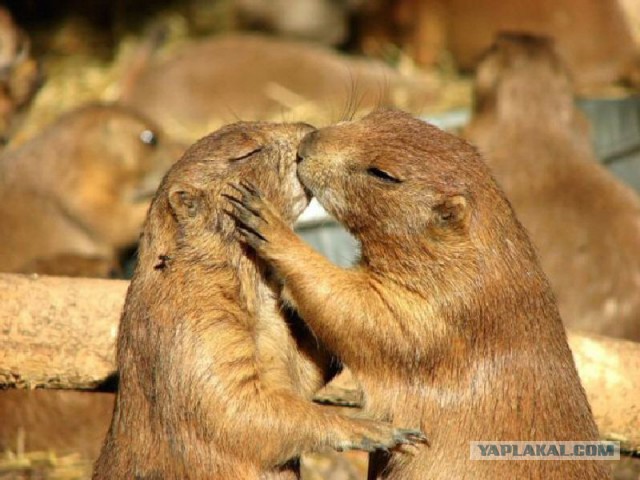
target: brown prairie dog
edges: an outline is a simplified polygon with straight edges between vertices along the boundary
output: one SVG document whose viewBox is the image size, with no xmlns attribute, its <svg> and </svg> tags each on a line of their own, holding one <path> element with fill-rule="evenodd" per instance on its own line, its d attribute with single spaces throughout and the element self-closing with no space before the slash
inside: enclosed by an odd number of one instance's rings
<svg viewBox="0 0 640 480">
<path fill-rule="evenodd" d="M 298 175 L 305 186 L 362 244 L 360 265 L 350 271 L 334 266 L 299 240 L 266 199 L 244 188 L 233 213 L 241 220 L 241 236 L 264 258 L 282 280 L 288 297 L 317 337 L 343 360 L 363 386 L 365 413 L 400 424 L 419 422 L 430 440 L 430 446 L 421 446 L 417 456 L 375 455 L 370 466 L 370 478 L 409 479 L 449 479 L 454 478 L 607 479 L 609 467 L 593 461 L 549 462 L 479 462 L 468 459 L 470 440 L 597 440 L 598 434 L 570 352 L 555 301 L 527 235 L 476 150 L 467 142 L 399 111 L 379 111 L 359 121 L 347 122 L 309 133 L 300 145 Z"/>
<path fill-rule="evenodd" d="M 523 35 L 502 35 L 486 55 L 477 72 L 475 84 L 475 106 L 472 120 L 465 133 L 466 137 L 480 149 L 538 250 L 543 269 L 548 276 L 557 299 L 562 318 L 567 327 L 640 341 L 640 203 L 639 196 L 598 163 L 592 148 L 586 121 L 574 106 L 571 85 L 566 71 L 548 39 Z"/>
<path fill-rule="evenodd" d="M 167 169 L 180 153 L 181 147 L 167 140 L 153 123 L 130 109 L 113 105 L 91 105 L 68 113 L 34 139 L 13 151 L 4 151 L 0 162 L 0 271 L 31 273 L 65 276 L 106 277 L 119 272 L 117 253 L 119 249 L 136 243 L 153 193 Z M 42 390 L 38 391 L 10 390 L 0 392 L 0 450 L 15 450 L 18 438 L 22 438 L 22 447 L 27 451 L 52 451 L 59 455 L 77 453 L 87 460 L 95 460 L 108 427 L 114 400 L 113 394 Z"/>
<path fill-rule="evenodd" d="M 383 63 L 371 60 L 350 58 L 318 45 L 249 34 L 231 34 L 218 36 L 187 45 L 175 55 L 149 66 L 122 95 L 122 100 L 155 119 L 168 131 L 192 134 L 205 126 L 218 125 L 238 120 L 266 120 L 276 118 L 290 120 L 310 120 L 309 115 L 327 117 L 330 122 L 352 114 L 356 110 L 368 110 L 380 105 L 394 105 L 418 112 L 436 99 L 434 84 L 422 78 L 405 77 Z"/>
<path fill-rule="evenodd" d="M 638 50 L 618 0 L 609 1 L 589 0 L 539 0 L 532 2 L 525 0 L 447 0 L 450 19 L 449 48 L 461 66 L 468 69 L 476 66 L 484 51 L 489 48 L 497 34 L 502 31 L 514 31 L 553 37 L 558 45 L 560 55 L 574 73 L 577 85 L 585 90 L 614 83 L 625 77 L 637 82 L 633 75 L 637 76 Z"/>
<path fill-rule="evenodd" d="M 283 313 L 279 299 L 280 291 L 263 262 L 234 238 L 235 224 L 224 211 L 230 191 L 225 182 L 247 180 L 263 189 L 290 226 L 308 203 L 308 198 L 296 175 L 296 149 L 302 136 L 313 129 L 305 124 L 238 123 L 223 128 L 200 140 L 175 164 L 164 179 L 151 206 L 140 243 L 139 260 L 127 297 L 119 331 L 117 358 L 120 381 L 112 425 L 94 472 L 94 479 L 149 477 L 204 479 L 296 478 L 297 466 L 292 461 L 304 451 L 353 448 L 369 450 L 422 440 L 416 431 L 403 431 L 373 420 L 342 416 L 311 402 L 311 395 L 328 379 L 327 356 L 297 319 Z"/>
<path fill-rule="evenodd" d="M 96 266 L 87 265 L 89 271 L 104 271 L 99 263 L 112 261 L 118 250 L 136 243 L 152 196 L 162 176 L 181 152 L 182 148 L 168 141 L 154 123 L 129 108 L 113 105 L 92 105 L 77 109 L 63 116 L 34 139 L 14 150 L 4 152 L 0 160 L 0 220 L 2 227 L 0 234 L 0 269 L 5 272 L 35 272 L 39 263 L 46 265 L 47 273 L 58 274 L 55 266 L 62 257 L 96 258 Z"/>
<path fill-rule="evenodd" d="M 9 11 L 0 5 L 0 141 L 4 142 L 8 141 L 18 125 L 17 117 L 33 97 L 40 83 L 40 74 L 37 62 L 30 55 L 30 42 L 26 35 L 15 23 Z"/>
<path fill-rule="evenodd" d="M 535 0 L 377 0 L 363 10 L 360 21 L 362 30 L 361 41 L 365 51 L 380 51 L 380 44 L 391 43 L 399 45 L 420 65 L 434 65 L 444 58 L 452 58 L 461 69 L 467 71 L 475 70 L 485 50 L 490 47 L 499 32 L 506 31 L 548 36 L 556 40 L 559 55 L 572 71 L 578 88 L 582 91 L 598 91 L 624 80 L 637 88 L 640 80 L 639 63 L 640 56 L 628 12 L 638 7 L 623 5 L 636 0 Z"/>
</svg>

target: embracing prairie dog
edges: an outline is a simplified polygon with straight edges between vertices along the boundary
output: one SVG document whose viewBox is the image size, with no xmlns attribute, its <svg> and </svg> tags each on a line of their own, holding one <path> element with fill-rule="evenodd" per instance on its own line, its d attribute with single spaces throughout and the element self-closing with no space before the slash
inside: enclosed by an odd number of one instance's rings
<svg viewBox="0 0 640 480">
<path fill-rule="evenodd" d="M 618 180 L 598 162 L 594 154 L 586 121 L 574 105 L 571 82 L 549 39 L 522 35 L 501 35 L 480 65 L 475 79 L 475 106 L 472 120 L 465 133 L 466 137 L 480 149 L 538 250 L 543 269 L 548 276 L 557 299 L 562 319 L 568 327 L 640 341 L 640 198 L 633 190 Z"/>
<path fill-rule="evenodd" d="M 418 423 L 431 441 L 414 456 L 375 454 L 370 465 L 370 478 L 408 479 L 501 478 L 554 479 L 607 479 L 607 467 L 595 461 L 539 462 L 470 461 L 470 440 L 598 440 L 598 433 L 567 344 L 565 332 L 549 285 L 526 234 L 477 151 L 469 143 L 399 111 L 379 111 L 359 121 L 347 122 L 308 133 L 300 145 L 298 174 L 303 184 L 361 243 L 361 259 L 356 268 L 346 270 L 333 265 L 301 241 L 266 198 L 245 187 L 230 204 L 241 224 L 240 235 L 273 269 L 284 284 L 285 292 L 318 339 L 342 359 L 364 388 L 364 412 L 397 425 Z"/>
<path fill-rule="evenodd" d="M 281 309 L 280 288 L 264 263 L 235 238 L 235 224 L 225 211 L 228 196 L 234 191 L 225 186 L 227 181 L 251 181 L 267 194 L 289 226 L 308 204 L 308 198 L 296 175 L 296 151 L 300 139 L 313 128 L 304 124 L 237 123 L 218 130 L 194 144 L 166 175 L 150 208 L 139 247 L 139 261 L 128 292 L 119 332 L 117 356 L 120 383 L 112 424 L 94 473 L 94 479 L 137 478 L 229 479 L 297 478 L 299 454 L 329 448 L 370 450 L 423 441 L 419 432 L 397 429 L 386 423 L 340 415 L 311 401 L 312 394 L 330 378 L 329 356 L 299 320 Z"/>
</svg>

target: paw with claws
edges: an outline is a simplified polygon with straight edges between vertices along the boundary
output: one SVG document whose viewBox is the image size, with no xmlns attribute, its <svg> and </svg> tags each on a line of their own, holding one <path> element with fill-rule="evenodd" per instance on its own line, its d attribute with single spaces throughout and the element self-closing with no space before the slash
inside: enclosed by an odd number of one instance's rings
<svg viewBox="0 0 640 480">
<path fill-rule="evenodd" d="M 230 184 L 235 194 L 223 194 L 230 204 L 227 213 L 236 221 L 237 229 L 240 239 L 252 247 L 259 253 L 264 253 L 268 247 L 288 235 L 294 235 L 292 230 L 274 206 L 253 186 L 245 181 L 238 184 Z"/>
<path fill-rule="evenodd" d="M 420 430 L 395 428 L 389 424 L 372 420 L 358 419 L 353 418 L 351 419 L 361 424 L 351 430 L 351 439 L 341 443 L 335 448 L 339 451 L 354 449 L 372 452 L 378 450 L 388 451 L 392 450 L 401 451 L 408 453 L 415 453 L 418 446 L 424 444 L 428 445 L 428 439 Z"/>
</svg>

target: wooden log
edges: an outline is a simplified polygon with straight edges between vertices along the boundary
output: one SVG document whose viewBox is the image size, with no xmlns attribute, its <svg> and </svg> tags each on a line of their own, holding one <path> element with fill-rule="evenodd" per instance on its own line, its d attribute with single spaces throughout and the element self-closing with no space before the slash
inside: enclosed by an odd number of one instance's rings
<svg viewBox="0 0 640 480">
<path fill-rule="evenodd" d="M 37 387 L 83 389 L 93 389 L 106 380 L 115 370 L 115 342 L 119 318 L 128 282 L 114 280 L 78 279 L 29 275 L 0 274 L 0 387 L 33 388 Z"/>
<path fill-rule="evenodd" d="M 128 284 L 126 281 L 65 278 L 8 274 L 0 274 L 0 388 L 36 388 L 94 389 L 113 375 L 115 368 L 115 343 L 118 322 Z M 570 333 L 569 340 L 579 372 L 603 438 L 621 441 L 624 451 L 640 452 L 640 344 L 598 336 Z M 361 394 L 351 379 L 324 388 L 318 395 L 318 401 L 354 407 L 361 406 Z"/>
</svg>

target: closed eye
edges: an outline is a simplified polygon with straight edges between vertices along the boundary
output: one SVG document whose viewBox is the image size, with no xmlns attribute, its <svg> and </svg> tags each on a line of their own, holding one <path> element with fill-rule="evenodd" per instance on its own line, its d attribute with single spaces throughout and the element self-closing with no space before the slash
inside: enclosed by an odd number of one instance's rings
<svg viewBox="0 0 640 480">
<path fill-rule="evenodd" d="M 382 170 L 375 167 L 370 167 L 366 170 L 369 175 L 386 182 L 393 183 L 402 183 L 402 180 L 397 178 L 393 176 L 387 172 Z"/>
<path fill-rule="evenodd" d="M 250 157 L 263 150 L 264 147 L 260 147 L 251 151 L 240 156 L 231 158 L 229 161 L 230 163 L 241 161 L 249 158 Z"/>
</svg>

